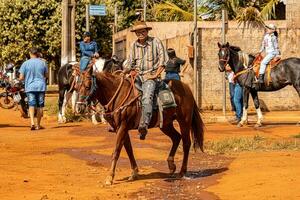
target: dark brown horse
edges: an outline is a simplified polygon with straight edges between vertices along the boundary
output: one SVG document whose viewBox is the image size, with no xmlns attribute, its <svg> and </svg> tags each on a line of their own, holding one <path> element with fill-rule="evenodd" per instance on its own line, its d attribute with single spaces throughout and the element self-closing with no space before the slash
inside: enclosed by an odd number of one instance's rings
<svg viewBox="0 0 300 200">
<path fill-rule="evenodd" d="M 91 68 L 82 74 L 82 82 L 79 88 L 79 93 L 80 95 L 78 104 L 79 110 L 84 110 L 86 105 L 86 100 L 90 98 L 96 98 L 102 105 L 106 105 L 106 120 L 116 129 L 116 145 L 112 157 L 110 173 L 105 182 L 108 185 L 112 184 L 114 178 L 116 165 L 122 148 L 124 146 L 129 158 L 131 165 L 132 173 L 129 179 L 134 180 L 138 174 L 138 167 L 134 156 L 130 139 L 128 132 L 130 130 L 137 129 L 140 116 L 140 110 L 137 102 L 138 100 L 138 95 L 135 91 L 133 82 L 128 78 L 123 75 L 116 75 L 104 72 L 98 73 L 96 77 L 96 82 L 97 86 L 95 91 L 92 95 L 90 91 L 94 88 L 92 78 Z M 177 107 L 166 110 L 163 113 L 163 124 L 161 131 L 165 134 L 170 137 L 173 143 L 167 160 L 169 169 L 171 174 L 175 173 L 176 167 L 174 161 L 174 157 L 179 144 L 182 138 L 183 144 L 183 149 L 184 153 L 183 157 L 182 166 L 179 175 L 180 177 L 184 176 L 187 171 L 188 158 L 191 144 L 191 135 L 194 143 L 194 148 L 203 150 L 203 143 L 204 125 L 190 88 L 185 84 L 179 81 L 170 81 L 168 85 L 174 93 Z M 157 127 L 159 116 L 158 112 L 154 112 L 151 123 L 149 127 Z M 180 128 L 180 133 L 174 128 L 173 123 L 175 119 L 178 121 Z"/>
</svg>

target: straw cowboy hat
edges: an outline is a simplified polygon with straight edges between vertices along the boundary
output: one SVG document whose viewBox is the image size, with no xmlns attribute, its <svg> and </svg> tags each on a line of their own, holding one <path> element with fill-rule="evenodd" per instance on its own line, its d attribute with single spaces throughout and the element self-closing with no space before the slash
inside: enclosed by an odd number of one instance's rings
<svg viewBox="0 0 300 200">
<path fill-rule="evenodd" d="M 142 29 L 150 30 L 153 28 L 148 26 L 147 25 L 144 21 L 139 21 L 135 23 L 132 28 L 131 32 L 135 32 Z"/>
<path fill-rule="evenodd" d="M 264 26 L 267 27 L 265 28 L 275 31 L 277 27 L 275 27 L 277 26 L 273 24 L 269 24 Z"/>
</svg>

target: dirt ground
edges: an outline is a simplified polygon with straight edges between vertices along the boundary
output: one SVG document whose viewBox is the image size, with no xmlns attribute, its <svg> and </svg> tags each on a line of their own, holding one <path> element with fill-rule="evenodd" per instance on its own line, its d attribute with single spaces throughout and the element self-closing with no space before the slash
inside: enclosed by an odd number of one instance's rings
<svg viewBox="0 0 300 200">
<path fill-rule="evenodd" d="M 29 121 L 20 118 L 17 111 L 0 109 L 0 200 L 7 200 L 25 199 L 32 200 L 65 200 L 140 199 L 191 199 L 214 200 L 218 199 L 239 200 L 244 199 L 259 200 L 270 199 L 274 200 L 285 199 L 293 200 L 300 199 L 300 151 L 283 151 L 253 152 L 212 155 L 192 152 L 189 161 L 189 172 L 186 178 L 178 180 L 169 176 L 166 160 L 170 146 L 170 140 L 157 129 L 151 130 L 145 141 L 140 141 L 135 130 L 131 134 L 134 151 L 140 170 L 139 179 L 133 182 L 127 181 L 130 171 L 130 165 L 125 152 L 123 152 L 117 166 L 117 170 L 114 185 L 108 187 L 103 184 L 109 168 L 115 139 L 115 134 L 107 132 L 107 125 L 101 125 L 94 126 L 90 122 L 70 123 L 58 126 L 54 117 L 45 117 L 44 122 L 45 129 L 38 131 L 30 131 L 28 125 Z M 253 124 L 243 128 L 238 128 L 227 123 L 206 123 L 206 140 L 219 140 L 236 136 L 241 137 L 252 137 L 256 135 L 278 139 L 287 138 L 300 133 L 300 127 L 295 126 L 295 121 L 300 120 L 300 112 L 272 112 L 266 114 L 265 127 L 258 129 L 254 129 Z M 180 169 L 183 149 L 179 148 L 176 157 L 177 171 Z M 212 114 L 203 112 L 204 117 Z"/>
</svg>

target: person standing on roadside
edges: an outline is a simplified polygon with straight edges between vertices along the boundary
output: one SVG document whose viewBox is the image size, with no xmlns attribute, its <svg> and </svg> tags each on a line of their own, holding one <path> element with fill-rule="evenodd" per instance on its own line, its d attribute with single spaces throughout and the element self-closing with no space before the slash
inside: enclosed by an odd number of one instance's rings
<svg viewBox="0 0 300 200">
<path fill-rule="evenodd" d="M 29 49 L 30 59 L 24 62 L 19 70 L 20 74 L 20 80 L 25 80 L 25 91 L 27 95 L 28 100 L 30 120 L 31 124 L 30 129 L 35 130 L 41 129 L 41 121 L 43 114 L 43 109 L 45 100 L 46 84 L 46 80 L 48 77 L 48 69 L 47 65 L 45 61 L 39 58 L 39 52 L 37 48 L 33 47 Z M 34 121 L 35 113 L 36 108 L 36 116 L 37 120 L 35 125 Z"/>
</svg>

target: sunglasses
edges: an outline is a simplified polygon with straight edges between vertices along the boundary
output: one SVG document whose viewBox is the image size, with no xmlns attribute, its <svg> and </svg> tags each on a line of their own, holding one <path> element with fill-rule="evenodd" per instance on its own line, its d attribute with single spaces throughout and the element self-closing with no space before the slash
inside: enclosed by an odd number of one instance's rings
<svg viewBox="0 0 300 200">
<path fill-rule="evenodd" d="M 144 35 L 148 32 L 145 30 L 141 31 L 137 31 L 135 32 L 137 36 L 138 35 Z"/>
</svg>

